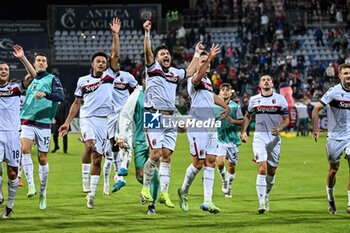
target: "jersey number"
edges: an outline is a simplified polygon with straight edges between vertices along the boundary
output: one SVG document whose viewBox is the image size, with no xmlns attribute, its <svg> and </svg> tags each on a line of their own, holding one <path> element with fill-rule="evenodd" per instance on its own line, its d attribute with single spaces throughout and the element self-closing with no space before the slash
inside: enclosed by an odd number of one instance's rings
<svg viewBox="0 0 350 233">
<path fill-rule="evenodd" d="M 50 137 L 44 137 L 44 143 L 47 147 L 49 145 L 50 141 Z"/>
<path fill-rule="evenodd" d="M 20 151 L 18 150 L 14 150 L 12 151 L 13 155 L 13 159 L 17 159 L 18 160 L 20 156 Z"/>
</svg>

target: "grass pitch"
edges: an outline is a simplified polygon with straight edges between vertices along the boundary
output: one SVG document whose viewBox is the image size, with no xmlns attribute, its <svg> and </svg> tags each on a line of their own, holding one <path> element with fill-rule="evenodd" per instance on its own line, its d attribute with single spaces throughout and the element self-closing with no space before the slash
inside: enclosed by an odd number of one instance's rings
<svg viewBox="0 0 350 233">
<path fill-rule="evenodd" d="M 277 171 L 276 181 L 270 196 L 270 211 L 260 216 L 257 212 L 258 206 L 255 186 L 256 172 L 256 165 L 251 162 L 252 155 L 251 140 L 250 136 L 248 143 L 240 146 L 240 154 L 236 178 L 233 184 L 233 197 L 229 199 L 225 198 L 221 191 L 221 181 L 219 175 L 216 171 L 213 197 L 213 201 L 222 210 L 220 214 L 214 215 L 202 211 L 199 207 L 203 200 L 203 190 L 201 181 L 202 171 L 198 174 L 190 190 L 189 197 L 190 212 L 186 213 L 182 212 L 178 205 L 177 188 L 181 186 L 187 167 L 191 161 L 186 134 L 179 134 L 176 149 L 173 155 L 171 180 L 169 193 L 172 200 L 176 205 L 174 209 L 170 209 L 161 204 L 157 204 L 156 210 L 158 214 L 150 216 L 146 214 L 147 206 L 140 205 L 139 196 L 141 185 L 135 180 L 134 163 L 130 165 L 129 174 L 126 178 L 127 186 L 109 196 L 102 195 L 103 181 L 103 176 L 101 176 L 95 200 L 95 209 L 86 208 L 85 194 L 81 190 L 81 156 L 84 148 L 82 143 L 77 140 L 80 135 L 70 134 L 68 154 L 63 154 L 62 149 L 53 154 L 49 152 L 49 162 L 50 168 L 47 195 L 47 210 L 38 210 L 39 197 L 26 198 L 27 186 L 24 178 L 25 187 L 19 187 L 15 202 L 14 213 L 9 220 L 0 219 L 0 232 L 158 232 L 250 232 L 318 232 L 349 232 L 349 226 L 350 214 L 346 213 L 347 201 L 347 184 L 349 171 L 346 160 L 342 159 L 340 169 L 337 176 L 337 182 L 335 193 L 338 215 L 328 215 L 325 185 L 328 166 L 325 150 L 326 137 L 323 133 L 318 143 L 314 142 L 311 137 L 283 138 L 280 165 Z M 35 179 L 37 191 L 39 190 L 37 159 L 34 152 L 33 157 L 35 168 Z M 5 176 L 3 188 L 5 197 L 7 197 L 7 179 Z M 111 187 L 114 181 L 111 175 Z M 5 208 L 3 203 L 1 209 Z"/>
</svg>

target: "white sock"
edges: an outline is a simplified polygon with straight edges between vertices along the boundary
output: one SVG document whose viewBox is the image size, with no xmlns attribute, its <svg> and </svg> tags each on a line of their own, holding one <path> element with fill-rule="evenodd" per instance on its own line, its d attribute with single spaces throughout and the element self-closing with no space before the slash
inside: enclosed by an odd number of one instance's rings
<svg viewBox="0 0 350 233">
<path fill-rule="evenodd" d="M 266 196 L 268 196 L 269 195 L 272 188 L 275 182 L 275 175 L 273 176 L 269 176 L 267 173 L 266 178 Z"/>
<path fill-rule="evenodd" d="M 326 188 L 328 201 L 334 201 L 334 186 L 333 188 L 329 188 L 326 184 Z"/>
<path fill-rule="evenodd" d="M 348 206 L 350 206 L 350 191 L 348 191 Z"/>
<path fill-rule="evenodd" d="M 90 173 L 91 164 L 92 163 L 88 164 L 83 163 L 82 166 L 82 183 L 89 183 L 89 179 Z"/>
<path fill-rule="evenodd" d="M 34 169 L 32 160 L 31 155 L 32 154 L 22 154 L 23 158 L 23 169 L 26 177 L 27 183 L 28 181 L 28 186 L 33 187 L 35 186 L 33 177 L 33 173 Z"/>
<path fill-rule="evenodd" d="M 265 203 L 266 189 L 266 175 L 262 175 L 258 174 L 256 180 L 256 186 L 257 194 L 259 202 L 259 204 Z"/>
<path fill-rule="evenodd" d="M 39 164 L 39 172 L 40 188 L 40 195 L 46 195 L 46 191 L 48 179 L 49 168 L 49 164 L 47 162 L 47 164 L 42 166 L 42 165 Z"/>
<path fill-rule="evenodd" d="M 222 182 L 225 182 L 227 179 L 226 172 L 226 168 L 224 165 L 223 169 L 220 170 L 219 168 L 218 171 L 220 175 Z"/>
<path fill-rule="evenodd" d="M 17 178 L 13 180 L 9 179 L 8 182 L 8 196 L 7 207 L 13 209 L 15 196 L 16 196 L 16 192 L 18 187 L 18 177 L 15 177 Z"/>
<path fill-rule="evenodd" d="M 148 158 L 148 159 L 144 165 L 144 169 L 143 186 L 145 188 L 150 188 L 150 186 L 153 176 L 156 165 L 156 161 L 155 161 L 150 158 Z"/>
<path fill-rule="evenodd" d="M 104 178 L 104 182 L 105 184 L 109 184 L 110 170 L 111 172 L 112 163 L 113 163 L 111 159 L 105 159 L 103 168 Z"/>
<path fill-rule="evenodd" d="M 192 163 L 191 163 L 186 170 L 185 177 L 182 185 L 181 190 L 184 194 L 188 194 L 189 189 L 192 183 L 199 171 L 198 169 L 194 167 Z"/>
<path fill-rule="evenodd" d="M 130 164 L 132 159 L 132 149 L 131 148 L 127 150 L 127 166 L 128 168 Z"/>
<path fill-rule="evenodd" d="M 236 174 L 237 173 L 231 174 L 232 173 L 227 173 L 228 177 L 228 182 L 229 180 L 228 185 L 229 190 L 233 189 L 232 188 L 232 184 L 235 178 Z"/>
<path fill-rule="evenodd" d="M 166 193 L 168 193 L 168 190 L 170 182 L 171 166 L 171 164 L 170 163 L 160 162 L 159 174 L 159 178 L 161 187 L 161 192 Z"/>
<path fill-rule="evenodd" d="M 97 186 L 99 182 L 100 175 L 91 175 L 90 179 L 90 183 L 91 191 L 90 195 L 95 196 L 96 191 L 97 187 Z"/>
<path fill-rule="evenodd" d="M 119 152 L 113 152 L 113 154 L 114 162 L 113 160 L 114 165 L 114 169 L 116 174 L 118 173 L 118 169 L 120 169 L 121 168 L 122 156 L 121 150 L 117 151 Z"/>
<path fill-rule="evenodd" d="M 21 178 L 23 169 L 23 156 L 21 156 L 20 165 L 19 163 L 18 170 L 18 175 L 16 175 L 20 178 Z"/>
<path fill-rule="evenodd" d="M 207 167 L 205 165 L 203 173 L 203 178 L 204 196 L 204 202 L 212 202 L 212 197 L 214 181 L 214 176 L 215 168 Z"/>
<path fill-rule="evenodd" d="M 122 149 L 121 150 L 121 167 L 127 169 L 128 167 L 129 154 L 128 150 Z"/>
</svg>

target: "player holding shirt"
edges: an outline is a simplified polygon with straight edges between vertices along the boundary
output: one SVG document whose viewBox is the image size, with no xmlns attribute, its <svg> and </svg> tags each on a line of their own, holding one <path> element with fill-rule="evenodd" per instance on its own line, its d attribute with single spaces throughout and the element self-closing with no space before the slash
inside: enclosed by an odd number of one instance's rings
<svg viewBox="0 0 350 233">
<path fill-rule="evenodd" d="M 317 143 L 317 140 L 319 135 L 318 114 L 320 110 L 327 106 L 328 129 L 326 149 L 329 166 L 327 177 L 326 187 L 328 203 L 328 210 L 330 214 L 336 214 L 336 207 L 334 193 L 334 189 L 336 182 L 336 175 L 340 165 L 340 160 L 343 152 L 345 149 L 345 160 L 346 158 L 350 169 L 350 129 L 349 125 L 350 119 L 350 64 L 343 64 L 339 66 L 339 75 L 340 83 L 329 89 L 315 106 L 312 112 L 313 130 L 313 137 Z M 348 183 L 348 204 L 347 211 L 350 215 L 350 177 Z"/>
<path fill-rule="evenodd" d="M 256 187 L 259 204 L 258 212 L 261 214 L 269 210 L 268 199 L 271 190 L 275 181 L 275 175 L 280 156 L 280 148 L 281 140 L 279 133 L 287 127 L 289 123 L 288 112 L 288 105 L 286 99 L 281 95 L 273 92 L 273 85 L 272 78 L 268 75 L 264 75 L 260 77 L 259 86 L 261 90 L 261 93 L 251 97 L 249 101 L 248 110 L 244 119 L 240 138 L 243 143 L 247 142 L 247 137 L 246 130 L 250 122 L 252 114 L 256 114 L 256 123 L 253 142 L 253 152 L 254 156 L 253 160 L 257 163 L 258 171 L 256 182 Z"/>
</svg>

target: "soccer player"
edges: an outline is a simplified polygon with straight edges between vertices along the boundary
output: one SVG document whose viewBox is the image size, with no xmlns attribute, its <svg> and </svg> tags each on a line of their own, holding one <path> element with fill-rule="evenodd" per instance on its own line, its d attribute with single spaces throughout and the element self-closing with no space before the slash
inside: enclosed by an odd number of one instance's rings
<svg viewBox="0 0 350 233">
<path fill-rule="evenodd" d="M 129 96 L 129 89 L 133 90 L 138 84 L 134 76 L 127 72 L 119 70 L 119 75 L 115 79 L 113 85 L 114 89 L 112 97 L 112 113 L 108 117 L 108 139 L 110 140 L 111 146 L 107 149 L 111 150 L 106 154 L 114 156 L 106 156 L 103 168 L 104 174 L 104 185 L 103 192 L 105 195 L 109 195 L 109 178 L 111 169 L 112 161 L 114 161 L 116 175 L 115 176 L 116 183 L 113 188 L 111 192 L 115 192 L 127 184 L 123 177 L 127 175 L 127 162 L 129 155 L 131 151 L 125 148 L 119 150 L 114 139 L 116 134 L 118 131 L 118 121 L 120 113 L 124 106 Z"/>
<path fill-rule="evenodd" d="M 48 157 L 48 153 L 50 145 L 51 127 L 57 110 L 58 102 L 64 100 L 64 95 L 62 86 L 60 80 L 54 75 L 47 72 L 48 63 L 46 55 L 41 53 L 37 53 L 34 58 L 34 67 L 36 72 L 36 76 L 26 91 L 26 96 L 25 101 L 22 107 L 20 116 L 21 120 L 21 137 L 23 169 L 28 183 L 28 192 L 27 197 L 32 197 L 37 194 L 34 182 L 33 173 L 34 168 L 31 156 L 31 150 L 34 140 L 38 150 L 39 172 L 40 187 L 39 208 L 44 210 L 46 207 L 46 192 L 49 170 Z"/>
<path fill-rule="evenodd" d="M 146 70 L 146 81 L 147 83 L 145 93 L 145 108 L 148 112 L 152 112 L 156 114 L 171 115 L 176 109 L 175 104 L 176 88 L 178 82 L 188 76 L 193 76 L 199 57 L 198 50 L 204 46 L 200 43 L 197 43 L 195 51 L 198 53 L 193 58 L 187 69 L 178 69 L 170 66 L 171 62 L 171 56 L 169 51 L 165 45 L 161 45 L 155 49 L 154 54 L 152 53 L 150 35 L 151 23 L 148 19 L 143 25 L 145 31 L 144 44 L 144 51 Z M 150 156 L 146 162 L 144 168 L 144 176 L 143 187 L 141 191 L 141 203 L 154 202 L 150 191 L 150 186 L 157 164 L 160 158 L 159 178 L 161 186 L 160 201 L 170 208 L 175 208 L 169 197 L 168 190 L 170 182 L 170 171 L 171 155 L 175 147 L 177 135 L 177 129 L 175 128 L 169 128 L 150 130 L 146 129 L 146 138 L 148 146 L 150 149 Z"/>
<path fill-rule="evenodd" d="M 144 173 L 143 168 L 145 163 L 149 157 L 150 153 L 147 145 L 145 135 L 143 130 L 144 122 L 144 97 L 145 79 L 142 75 L 142 86 L 138 86 L 130 96 L 121 112 L 119 120 L 119 132 L 116 136 L 117 141 L 120 148 L 132 147 L 134 151 L 134 156 L 135 170 L 136 178 L 139 183 L 143 184 L 143 177 Z M 154 201 L 149 204 L 147 214 L 155 214 L 155 204 L 158 197 L 159 191 L 159 186 L 158 169 L 156 168 L 154 172 L 153 178 L 151 182 L 151 186 L 150 190 L 153 200 Z M 115 186 L 118 184 L 116 182 Z"/>
<path fill-rule="evenodd" d="M 91 66 L 92 70 L 91 74 L 78 78 L 77 87 L 75 91 L 75 99 L 71 107 L 67 118 L 64 124 L 60 127 L 59 131 L 63 135 L 67 134 L 69 125 L 80 109 L 80 125 L 81 133 L 85 146 L 85 150 L 82 161 L 83 189 L 84 192 L 89 192 L 86 197 L 87 205 L 88 208 L 94 208 L 94 199 L 100 176 L 102 155 L 105 151 L 107 136 L 107 118 L 112 110 L 112 94 L 113 90 L 112 86 L 117 73 L 119 58 L 119 34 L 121 23 L 119 18 L 114 18 L 109 25 L 113 35 L 112 53 L 110 59 L 105 52 L 97 52 L 92 55 L 91 60 Z M 89 182 L 89 172 L 91 174 L 90 185 Z M 92 157 L 92 167 L 90 172 L 91 162 Z M 110 66 L 108 67 L 108 61 Z"/>
<path fill-rule="evenodd" d="M 192 158 L 192 162 L 188 167 L 186 171 L 184 180 L 181 188 L 178 189 L 178 193 L 180 201 L 180 208 L 186 212 L 189 210 L 187 195 L 190 187 L 197 174 L 204 165 L 203 177 L 204 197 L 204 201 L 200 207 L 204 211 L 215 214 L 220 212 L 220 209 L 212 203 L 212 196 L 214 181 L 215 164 L 217 152 L 217 129 L 213 127 L 200 127 L 192 126 L 187 129 L 187 134 L 190 146 L 190 151 Z M 221 116 L 222 117 L 226 117 L 229 113 L 229 108 L 223 100 L 213 93 L 213 87 L 210 79 L 208 76 L 210 69 L 210 62 L 220 51 L 219 45 L 212 44 L 209 54 L 203 50 L 200 54 L 198 68 L 197 72 L 192 77 L 188 79 L 187 89 L 192 102 L 189 114 L 191 120 L 202 121 L 215 120 L 214 108 L 216 103 L 225 109 Z"/>
<path fill-rule="evenodd" d="M 264 75 L 260 77 L 259 86 L 261 90 L 261 93 L 251 97 L 249 101 L 248 110 L 244 118 L 240 138 L 243 143 L 247 142 L 247 137 L 246 130 L 251 120 L 252 114 L 256 114 L 256 123 L 253 141 L 253 152 L 254 156 L 253 161 L 255 161 L 257 165 L 258 171 L 256 182 L 256 187 L 259 204 L 258 212 L 262 215 L 265 211 L 269 211 L 269 203 L 268 197 L 275 181 L 275 175 L 280 156 L 280 148 L 281 140 L 279 133 L 287 127 L 289 123 L 288 112 L 288 105 L 286 99 L 281 95 L 273 92 L 273 85 L 272 78 L 268 75 Z"/>
<path fill-rule="evenodd" d="M 336 175 L 340 165 L 340 160 L 343 152 L 345 149 L 345 160 L 346 158 L 350 169 L 350 129 L 349 125 L 350 119 L 350 64 L 343 64 L 339 66 L 339 75 L 340 83 L 329 89 L 315 106 L 312 112 L 313 130 L 313 137 L 316 143 L 319 135 L 318 114 L 320 110 L 327 106 L 328 129 L 326 149 L 329 166 L 326 183 L 326 187 L 328 202 L 328 210 L 330 214 L 336 214 L 336 207 L 334 193 L 334 189 L 336 182 Z M 347 211 L 350 215 L 350 177 L 348 183 L 348 204 Z"/>
<path fill-rule="evenodd" d="M 13 45 L 13 55 L 21 60 L 21 61 L 25 66 L 28 73 L 29 73 L 22 82 L 10 82 L 9 79 L 10 74 L 9 67 L 5 62 L 0 61 L 0 140 L 0 174 L 1 172 L 0 181 L 0 206 L 4 201 L 4 197 L 2 191 L 2 182 L 3 162 L 6 162 L 7 166 L 8 184 L 8 197 L 5 210 L 2 215 L 2 218 L 7 219 L 10 217 L 13 211 L 14 201 L 18 185 L 18 172 L 19 162 L 21 158 L 21 148 L 19 135 L 20 123 L 20 96 L 33 80 L 33 77 L 37 74 L 25 56 L 23 48 L 18 45 Z"/>
<path fill-rule="evenodd" d="M 241 107 L 236 103 L 230 99 L 232 95 L 232 86 L 228 83 L 223 83 L 220 87 L 219 95 L 223 100 L 230 108 L 230 115 L 221 121 L 221 126 L 218 130 L 218 149 L 216 161 L 218 166 L 218 170 L 222 180 L 222 191 L 227 198 L 232 198 L 232 184 L 236 174 L 236 165 L 238 161 L 238 147 L 241 143 L 238 134 L 238 126 L 242 125 L 243 121 L 243 117 Z M 217 119 L 220 115 L 223 109 L 220 106 L 216 105 L 215 108 L 215 115 Z M 226 172 L 225 161 L 225 157 L 229 163 L 228 172 Z"/>
</svg>

